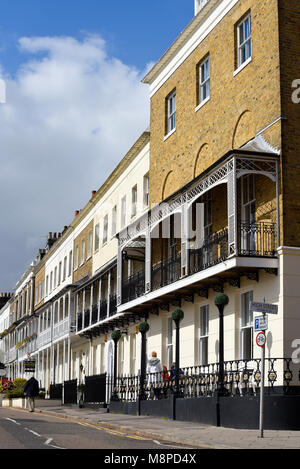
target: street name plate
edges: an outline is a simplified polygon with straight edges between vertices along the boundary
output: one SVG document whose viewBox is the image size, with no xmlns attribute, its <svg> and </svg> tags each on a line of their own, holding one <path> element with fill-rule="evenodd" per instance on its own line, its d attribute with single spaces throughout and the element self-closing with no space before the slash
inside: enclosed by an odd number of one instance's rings
<svg viewBox="0 0 300 469">
<path fill-rule="evenodd" d="M 268 317 L 266 316 L 260 316 L 255 318 L 254 325 L 255 331 L 263 331 L 268 329 Z"/>
<path fill-rule="evenodd" d="M 35 371 L 35 360 L 25 360 L 24 363 L 24 371 L 26 372 L 30 372 L 34 373 Z"/>
<path fill-rule="evenodd" d="M 251 302 L 250 305 L 250 309 L 251 311 L 263 313 L 268 314 L 278 314 L 278 306 L 276 305 L 264 303 L 255 302 Z"/>
</svg>

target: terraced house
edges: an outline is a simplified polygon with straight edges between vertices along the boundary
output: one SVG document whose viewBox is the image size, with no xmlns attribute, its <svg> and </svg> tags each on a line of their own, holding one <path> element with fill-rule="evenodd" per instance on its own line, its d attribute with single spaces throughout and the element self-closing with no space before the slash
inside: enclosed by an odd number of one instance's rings
<svg viewBox="0 0 300 469">
<path fill-rule="evenodd" d="M 60 394 L 64 382 L 64 403 L 76 402 L 76 384 L 86 382 L 86 402 L 110 402 L 112 409 L 127 412 L 151 413 L 168 416 L 176 409 L 176 417 L 216 423 L 214 392 L 218 387 L 220 352 L 220 316 L 214 301 L 220 291 L 228 296 L 224 319 L 224 352 L 226 393 L 231 396 L 250 394 L 257 397 L 261 376 L 260 348 L 255 344 L 253 301 L 277 305 L 279 314 L 270 315 L 267 333 L 267 376 L 265 384 L 274 398 L 269 404 L 285 410 L 287 429 L 296 426 L 291 409 L 299 408 L 299 367 L 295 342 L 300 332 L 298 309 L 300 290 L 300 122 L 299 106 L 292 98 L 294 81 L 300 64 L 299 11 L 295 0 L 195 0 L 195 17 L 142 80 L 149 86 L 151 107 L 150 128 L 144 132 L 103 185 L 56 240 L 49 237 L 50 244 L 32 270 L 35 279 L 34 316 L 37 327 L 37 347 L 31 354 L 37 357 L 39 379 L 44 387 Z M 177 405 L 169 406 L 174 384 L 170 373 L 145 378 L 145 358 L 140 349 L 149 356 L 155 351 L 168 371 L 176 359 L 182 370 L 176 390 Z M 256 415 L 258 400 L 230 401 L 231 405 L 240 406 L 244 420 L 231 421 L 224 411 L 223 424 L 230 426 L 255 425 L 249 416 Z M 31 316 L 33 303 L 23 292 L 29 276 L 28 272 L 16 290 L 14 312 L 17 316 L 28 303 Z M 183 313 L 179 338 L 172 312 L 179 308 Z M 274 429 L 283 425 L 275 411 L 267 424 Z M 146 321 L 148 331 L 144 342 L 137 326 Z M 294 393 L 294 400 L 284 400 L 287 393 Z M 180 342 L 180 355 L 175 356 Z"/>
</svg>

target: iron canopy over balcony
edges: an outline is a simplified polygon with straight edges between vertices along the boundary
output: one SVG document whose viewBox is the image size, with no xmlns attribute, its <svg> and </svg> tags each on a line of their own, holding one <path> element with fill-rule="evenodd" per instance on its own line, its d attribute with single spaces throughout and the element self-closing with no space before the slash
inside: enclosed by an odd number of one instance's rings
<svg viewBox="0 0 300 469">
<path fill-rule="evenodd" d="M 118 258 L 118 312 L 126 311 L 126 306 L 131 311 L 137 311 L 139 298 L 142 306 L 149 302 L 149 308 L 155 309 L 160 302 L 157 296 L 164 296 L 166 291 L 173 299 L 177 298 L 179 289 L 189 293 L 195 293 L 198 289 L 206 291 L 211 285 L 219 292 L 226 281 L 238 285 L 241 275 L 248 275 L 253 278 L 258 278 L 259 270 L 263 268 L 275 274 L 278 267 L 277 250 L 279 243 L 279 225 L 278 154 L 261 138 L 240 150 L 232 150 L 193 181 L 145 214 L 118 234 L 119 243 Z M 264 221 L 249 223 L 239 219 L 237 203 L 238 199 L 237 183 L 240 177 L 251 174 L 264 175 L 276 184 L 276 213 L 277 223 Z M 187 232 L 189 224 L 189 212 L 193 203 L 210 190 L 222 184 L 227 184 L 227 226 L 217 232 L 205 237 L 198 246 L 190 245 Z M 152 234 L 159 224 L 175 214 L 180 214 L 182 233 L 180 252 L 155 263 L 152 262 Z M 124 280 L 122 273 L 123 252 L 137 240 L 144 239 L 144 269 Z M 174 285 L 173 291 L 166 286 Z"/>
</svg>

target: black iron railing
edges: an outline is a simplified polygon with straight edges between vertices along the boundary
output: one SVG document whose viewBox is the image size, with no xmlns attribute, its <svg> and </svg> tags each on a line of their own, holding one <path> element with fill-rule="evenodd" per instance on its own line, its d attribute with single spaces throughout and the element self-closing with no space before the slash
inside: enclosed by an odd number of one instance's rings
<svg viewBox="0 0 300 469">
<path fill-rule="evenodd" d="M 181 275 L 181 255 L 179 254 L 176 256 L 172 256 L 165 259 L 154 265 L 152 269 L 152 290 L 156 290 L 163 287 L 171 284 L 179 280 Z"/>
<path fill-rule="evenodd" d="M 261 359 L 255 359 L 253 360 L 235 360 L 224 362 L 224 384 L 229 396 L 234 396 L 241 397 L 245 395 L 259 395 L 261 382 Z M 219 364 L 211 364 L 206 366 L 194 366 L 181 368 L 180 372 L 178 397 L 183 398 L 190 398 L 211 397 L 215 395 L 218 387 L 218 380 Z M 265 392 L 269 394 L 300 394 L 300 365 L 293 364 L 292 359 L 274 358 L 265 360 Z M 144 384 L 144 390 L 146 399 L 157 399 L 168 398 L 174 392 L 175 384 L 175 369 L 162 372 L 147 374 Z M 140 376 L 118 376 L 116 380 L 116 391 L 120 401 L 135 401 L 140 393 Z M 114 390 L 113 385 L 113 380 L 111 380 L 112 394 Z"/>
<path fill-rule="evenodd" d="M 91 310 L 87 309 L 84 314 L 84 328 L 86 328 L 90 326 L 90 311 Z"/>
<path fill-rule="evenodd" d="M 79 313 L 77 316 L 77 331 L 83 330 L 82 329 L 82 325 L 83 327 L 82 320 L 82 313 Z"/>
<path fill-rule="evenodd" d="M 103 320 L 107 318 L 107 300 L 102 300 L 100 303 L 100 320 Z"/>
<path fill-rule="evenodd" d="M 110 296 L 109 307 L 109 316 L 114 316 L 117 312 L 117 296 L 118 295 L 114 294 Z"/>
<path fill-rule="evenodd" d="M 127 279 L 123 280 L 122 291 L 122 303 L 126 303 L 140 297 L 140 296 L 144 295 L 145 291 L 145 271 L 143 270 L 134 274 Z"/>
<path fill-rule="evenodd" d="M 197 249 L 189 249 L 189 274 L 191 275 L 201 271 L 226 260 L 228 256 L 228 229 L 226 228 L 219 232 L 212 235 L 205 239 L 201 247 Z"/>
<path fill-rule="evenodd" d="M 274 257 L 276 254 L 276 224 L 268 222 L 250 223 L 242 222 L 240 226 L 240 243 L 239 254 L 247 256 Z"/>
<path fill-rule="evenodd" d="M 93 305 L 92 308 L 92 323 L 93 325 L 97 323 L 98 321 L 98 305 Z"/>
</svg>

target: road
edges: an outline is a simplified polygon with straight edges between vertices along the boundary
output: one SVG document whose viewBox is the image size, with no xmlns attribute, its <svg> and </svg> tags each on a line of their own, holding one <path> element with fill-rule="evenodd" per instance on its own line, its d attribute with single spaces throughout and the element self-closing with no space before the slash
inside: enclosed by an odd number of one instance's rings
<svg viewBox="0 0 300 469">
<path fill-rule="evenodd" d="M 178 445 L 166 444 L 157 440 L 151 440 L 140 437 L 127 434 L 123 431 L 107 429 L 100 425 L 82 422 L 76 422 L 68 419 L 36 413 L 30 413 L 24 410 L 0 408 L 0 449 L 115 449 L 119 450 L 138 449 L 151 449 L 162 450 L 183 449 L 187 447 Z"/>
</svg>

